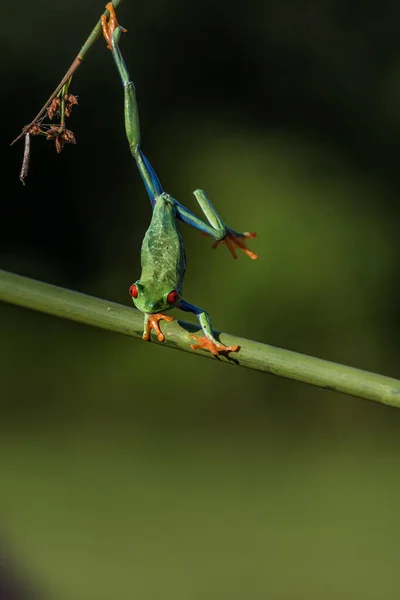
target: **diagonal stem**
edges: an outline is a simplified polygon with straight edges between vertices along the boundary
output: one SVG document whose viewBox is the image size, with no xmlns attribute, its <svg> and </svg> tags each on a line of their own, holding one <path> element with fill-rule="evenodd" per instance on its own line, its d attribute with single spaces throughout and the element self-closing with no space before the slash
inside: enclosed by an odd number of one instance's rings
<svg viewBox="0 0 400 600">
<path fill-rule="evenodd" d="M 219 356 L 219 360 L 236 364 L 240 366 L 292 379 L 320 387 L 400 408 L 400 381 L 392 378 L 316 358 L 249 340 L 239 338 L 226 334 L 217 334 L 225 345 L 239 344 L 241 348 L 238 353 L 231 354 L 228 358 Z M 143 315 L 131 307 L 118 304 L 0 270 L 0 300 L 20 306 L 70 320 L 138 338 L 143 336 Z M 162 327 L 165 338 L 161 345 L 192 353 L 189 334 L 198 331 L 199 327 L 180 321 L 164 323 Z M 210 353 L 199 351 L 195 354 L 216 360 Z M 157 338 L 153 333 L 152 342 L 158 344 Z"/>
<path fill-rule="evenodd" d="M 62 79 L 49 98 L 32 121 L 22 129 L 21 133 L 9 144 L 12 145 L 25 135 L 30 129 L 42 116 L 53 100 L 58 94 L 62 88 L 74 74 L 82 62 L 85 56 L 89 50 L 96 41 L 100 35 L 102 30 L 101 20 L 99 20 L 82 47 Z M 112 0 L 112 3 L 115 9 L 124 0 Z M 105 9 L 104 15 L 109 16 L 109 11 Z"/>
</svg>

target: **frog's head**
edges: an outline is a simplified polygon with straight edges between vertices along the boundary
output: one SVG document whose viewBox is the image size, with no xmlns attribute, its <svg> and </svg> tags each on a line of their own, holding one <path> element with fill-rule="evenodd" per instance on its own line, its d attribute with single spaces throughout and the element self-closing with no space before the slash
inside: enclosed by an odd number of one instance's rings
<svg viewBox="0 0 400 600">
<path fill-rule="evenodd" d="M 129 289 L 129 293 L 132 298 L 134 305 L 142 312 L 152 314 L 168 310 L 176 306 L 180 299 L 180 295 L 177 290 L 165 289 L 162 287 L 152 285 L 150 289 L 139 281 L 136 281 Z"/>
</svg>

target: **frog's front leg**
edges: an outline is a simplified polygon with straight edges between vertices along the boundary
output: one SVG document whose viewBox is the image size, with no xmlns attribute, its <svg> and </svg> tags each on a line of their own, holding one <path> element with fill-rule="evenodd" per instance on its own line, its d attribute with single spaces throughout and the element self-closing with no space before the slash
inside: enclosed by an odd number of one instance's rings
<svg viewBox="0 0 400 600">
<path fill-rule="evenodd" d="M 210 318 L 207 312 L 200 308 L 190 304 L 183 300 L 181 300 L 177 305 L 177 307 L 184 311 L 194 313 L 197 317 L 204 335 L 202 337 L 192 334 L 189 336 L 199 343 L 195 344 L 191 344 L 191 348 L 194 350 L 201 348 L 208 350 L 214 355 L 216 356 L 220 353 L 236 352 L 241 348 L 237 345 L 231 346 L 226 346 L 220 343 L 214 338 L 212 326 Z"/>
<path fill-rule="evenodd" d="M 154 329 L 160 342 L 164 341 L 165 337 L 161 330 L 159 325 L 159 321 L 164 320 L 170 322 L 174 320 L 174 318 L 161 313 L 155 313 L 153 314 L 145 313 L 144 318 L 144 330 L 142 338 L 143 340 L 147 341 L 150 339 L 150 335 L 151 329 Z"/>
</svg>

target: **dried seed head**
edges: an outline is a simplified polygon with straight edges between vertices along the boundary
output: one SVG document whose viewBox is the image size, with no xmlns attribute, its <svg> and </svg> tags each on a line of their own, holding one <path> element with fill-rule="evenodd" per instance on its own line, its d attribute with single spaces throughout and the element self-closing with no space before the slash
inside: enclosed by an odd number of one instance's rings
<svg viewBox="0 0 400 600">
<path fill-rule="evenodd" d="M 56 125 L 51 125 L 48 131 L 47 132 L 47 139 L 53 139 L 63 130 L 60 126 Z"/>
<path fill-rule="evenodd" d="M 65 113 L 66 117 L 69 117 L 71 113 L 73 105 L 78 105 L 78 97 L 72 94 L 65 94 L 64 98 L 65 104 Z"/>
<path fill-rule="evenodd" d="M 59 97 L 55 97 L 52 101 L 50 105 L 47 110 L 47 113 L 50 120 L 52 120 L 57 113 L 59 112 L 61 104 L 61 101 Z"/>
<path fill-rule="evenodd" d="M 30 128 L 28 132 L 31 135 L 38 135 L 42 133 L 43 133 L 38 123 L 34 123 Z"/>
<path fill-rule="evenodd" d="M 66 143 L 69 143 L 76 144 L 76 141 L 73 133 L 71 130 L 65 129 L 63 133 L 64 133 L 64 139 Z"/>
<path fill-rule="evenodd" d="M 57 153 L 60 153 L 65 143 L 71 143 L 75 144 L 76 142 L 73 132 L 61 126 L 52 125 L 48 131 L 46 136 L 48 140 L 54 140 L 56 148 Z"/>
</svg>

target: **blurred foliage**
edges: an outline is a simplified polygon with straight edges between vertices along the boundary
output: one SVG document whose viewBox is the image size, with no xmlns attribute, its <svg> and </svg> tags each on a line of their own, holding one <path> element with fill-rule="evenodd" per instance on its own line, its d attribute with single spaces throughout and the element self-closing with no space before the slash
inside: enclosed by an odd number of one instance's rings
<svg viewBox="0 0 400 600">
<path fill-rule="evenodd" d="M 4 305 L 0 306 L 0 417 L 0 505 L 4 535 L 22 564 L 15 567 L 54 598 L 111 600 L 117 597 L 164 598 L 398 598 L 400 587 L 397 576 L 399 487 L 397 483 L 400 415 L 395 410 L 189 356 Z M 350 5 L 342 0 L 227 3 L 153 2 L 141 5 L 126 1 L 118 14 L 128 30 L 121 43 L 138 93 L 144 148 L 168 192 L 194 209 L 193 189 L 204 188 L 230 226 L 259 232 L 251 246 L 260 256 L 259 261 L 232 260 L 223 247 L 211 252 L 210 241 L 182 225 L 188 260 L 185 298 L 208 309 L 217 329 L 399 378 L 399 336 L 398 153 L 400 142 L 398 7 L 388 1 Z M 128 304 L 127 288 L 140 275 L 139 248 L 150 217 L 150 208 L 123 136 L 122 91 L 109 54 L 100 41 L 79 70 L 70 90 L 81 100 L 69 121 L 79 143 L 57 156 L 51 143 L 33 139 L 31 166 L 26 188 L 18 181 L 22 144 L 8 149 L 7 144 L 36 113 L 66 70 L 101 10 L 97 2 L 21 2 L 7 7 L 8 19 L 19 27 L 3 28 L 1 61 L 4 153 L 0 267 Z"/>
</svg>

